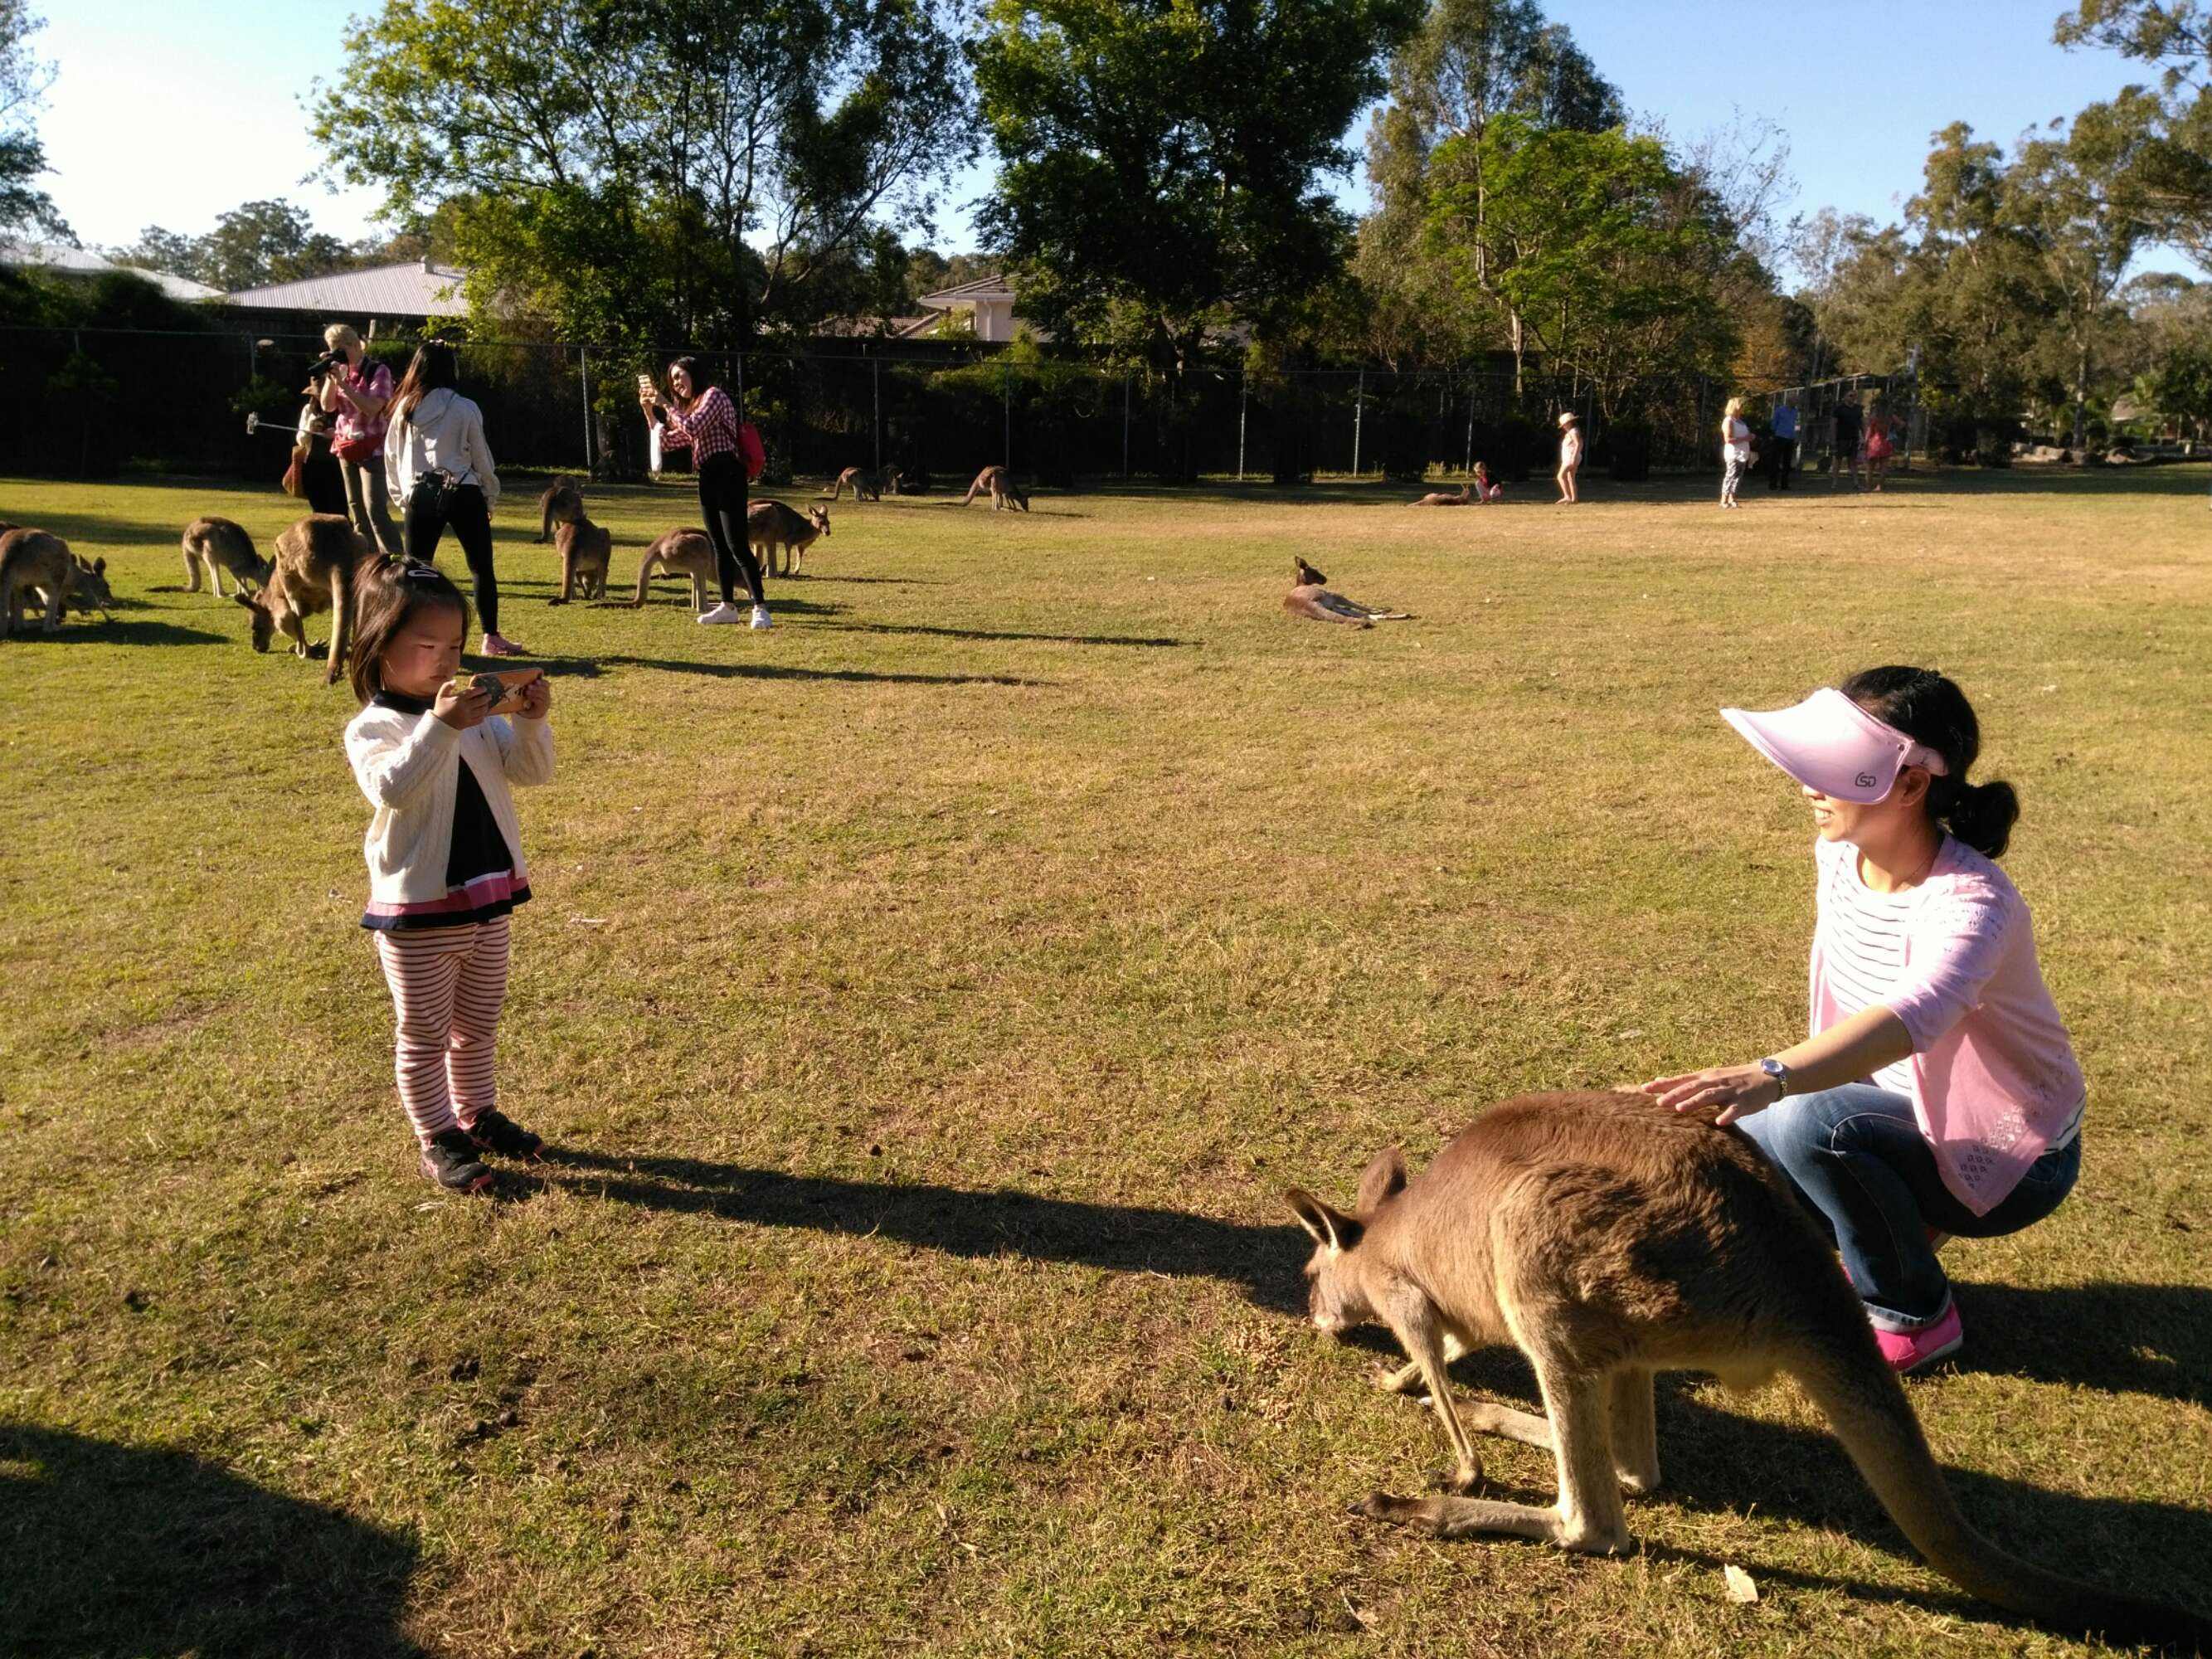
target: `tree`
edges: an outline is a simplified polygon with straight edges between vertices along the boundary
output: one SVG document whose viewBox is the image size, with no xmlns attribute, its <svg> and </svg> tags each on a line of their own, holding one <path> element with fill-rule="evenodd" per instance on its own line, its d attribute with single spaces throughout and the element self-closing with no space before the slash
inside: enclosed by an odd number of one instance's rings
<svg viewBox="0 0 2212 1659">
<path fill-rule="evenodd" d="M 1381 57 L 1414 26 L 1419 0 L 990 0 L 982 35 L 969 46 L 983 113 L 1001 168 L 981 222 L 1019 277 L 1024 310 L 1065 335 L 1106 343 L 1163 368 L 1183 369 L 1211 329 L 1240 319 L 1268 333 L 1303 296 L 1341 266 L 1348 220 L 1316 185 L 1316 174 L 1351 164 L 1340 139 L 1361 106 L 1382 89 Z"/>
<path fill-rule="evenodd" d="M 2197 0 L 2085 0 L 2058 18 L 2053 37 L 2063 46 L 2104 47 L 2160 70 L 2157 87 L 2129 86 L 2110 102 L 2090 106 L 2075 120 L 2076 131 L 2097 131 L 2110 148 L 2125 151 L 2127 165 L 2114 200 L 2142 236 L 2180 248 L 2200 265 L 2212 270 L 2212 8 Z"/>
<path fill-rule="evenodd" d="M 313 126 L 333 172 L 354 182 L 384 185 L 395 211 L 412 216 L 463 198 L 455 234 L 477 310 L 519 304 L 578 340 L 742 346 L 759 321 L 792 330 L 810 327 L 845 293 L 856 263 L 873 262 L 878 232 L 927 227 L 939 185 L 974 153 L 957 46 L 932 0 L 688 0 L 682 6 L 643 6 L 611 0 L 389 0 L 350 37 L 353 72 L 319 94 Z"/>
<path fill-rule="evenodd" d="M 27 0 L 0 0 L 0 234 L 32 230 L 74 244 L 76 239 L 47 193 L 35 187 L 35 181 L 48 170 L 43 149 L 31 118 L 53 78 L 53 67 L 32 55 L 27 40 L 45 21 L 29 13 Z"/>
<path fill-rule="evenodd" d="M 229 291 L 295 280 L 353 267 L 361 261 L 357 252 L 335 235 L 316 231 L 307 212 L 280 199 L 248 202 L 219 216 L 211 231 L 193 238 L 155 225 L 145 228 L 137 243 L 118 253 L 129 263 L 162 270 Z"/>
</svg>

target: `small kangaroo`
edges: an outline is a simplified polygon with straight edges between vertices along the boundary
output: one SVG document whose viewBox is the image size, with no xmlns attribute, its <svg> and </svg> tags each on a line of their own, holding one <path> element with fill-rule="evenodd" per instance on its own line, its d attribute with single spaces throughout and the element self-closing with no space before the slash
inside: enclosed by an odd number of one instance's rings
<svg viewBox="0 0 2212 1659">
<path fill-rule="evenodd" d="M 902 476 L 900 467 L 894 465 L 879 470 L 848 467 L 838 475 L 831 489 L 817 499 L 836 501 L 848 485 L 851 487 L 856 501 L 880 500 L 884 493 L 897 493 Z"/>
<path fill-rule="evenodd" d="M 1362 605 L 1325 588 L 1328 577 L 1299 557 L 1293 561 L 1297 585 L 1285 596 L 1284 608 L 1293 616 L 1316 621 L 1343 623 L 1364 628 L 1378 621 L 1410 619 L 1410 613 L 1387 611 Z"/>
<path fill-rule="evenodd" d="M 48 635 L 58 633 L 64 610 L 88 611 L 97 607 L 107 621 L 113 596 L 106 578 L 104 556 L 88 564 L 74 554 L 61 538 L 33 527 L 9 527 L 0 538 L 0 638 L 4 638 L 22 623 L 27 602 L 35 599 L 46 610 L 40 631 Z"/>
<path fill-rule="evenodd" d="M 205 516 L 195 519 L 184 530 L 180 542 L 186 574 L 185 592 L 200 592 L 201 568 L 204 563 L 216 599 L 225 599 L 221 574 L 228 569 L 240 593 L 248 585 L 266 586 L 273 571 L 273 562 L 258 556 L 249 534 L 235 522 L 222 517 Z"/>
<path fill-rule="evenodd" d="M 611 540 L 610 532 L 585 517 L 580 505 L 575 517 L 561 523 L 555 532 L 555 544 L 562 559 L 562 580 L 560 595 L 547 601 L 552 605 L 565 605 L 578 590 L 585 599 L 604 599 L 611 565 Z"/>
<path fill-rule="evenodd" d="M 1750 1389 L 1787 1370 L 1819 1406 L 1884 1507 L 1931 1566 L 1971 1593 L 2063 1632 L 2212 1646 L 2212 1620 L 2057 1576 L 2008 1554 L 1970 1528 L 1943 1482 L 1900 1382 L 1881 1358 L 1863 1310 L 1831 1249 L 1760 1152 L 1741 1133 L 1666 1110 L 1637 1093 L 1526 1095 L 1492 1107 L 1413 1181 L 1395 1146 L 1368 1164 L 1351 1215 L 1297 1189 L 1285 1198 L 1316 1246 L 1306 1267 L 1312 1323 L 1331 1337 L 1371 1319 L 1387 1324 L 1413 1363 L 1376 1380 L 1393 1393 L 1424 1385 L 1456 1457 L 1452 1487 L 1463 1494 L 1480 1482 L 1482 1468 L 1468 1426 L 1553 1451 L 1559 1495 L 1551 1508 L 1459 1496 L 1412 1498 L 1372 1494 L 1358 1511 L 1443 1537 L 1506 1533 L 1589 1553 L 1618 1553 L 1631 1542 L 1620 1492 L 1647 1493 L 1659 1484 L 1651 1377 L 1658 1370 L 1709 1370 L 1733 1389 Z M 1460 1352 L 1503 1340 L 1517 1346 L 1534 1368 L 1547 1411 L 1539 1416 L 1486 1402 L 1455 1410 L 1444 1368 Z"/>
<path fill-rule="evenodd" d="M 564 475 L 556 477 L 541 495 L 541 532 L 535 541 L 541 544 L 553 540 L 555 523 L 575 523 L 583 521 L 584 513 L 581 489 L 575 480 Z"/>
<path fill-rule="evenodd" d="M 635 595 L 630 608 L 642 607 L 648 599 L 651 580 L 657 570 L 687 575 L 690 578 L 694 611 L 704 612 L 708 607 L 708 580 L 716 574 L 717 562 L 711 540 L 705 530 L 696 526 L 668 530 L 648 546 L 641 560 Z"/>
<path fill-rule="evenodd" d="M 332 633 L 328 652 L 325 685 L 336 683 L 351 634 L 354 586 L 358 574 L 374 557 L 375 550 L 343 514 L 314 514 L 303 518 L 280 534 L 275 544 L 274 570 L 267 584 L 253 594 L 234 594 L 234 600 L 250 610 L 254 650 L 265 653 L 278 630 L 293 642 L 293 653 L 306 660 L 309 655 L 303 620 L 326 609 L 333 612 Z"/>
<path fill-rule="evenodd" d="M 1030 510 L 1030 496 L 1016 483 L 1008 469 L 999 465 L 989 465 L 980 471 L 961 503 L 963 507 L 971 503 L 977 495 L 988 489 L 991 496 L 993 511 L 1000 511 L 1010 501 L 1025 513 Z"/>
<path fill-rule="evenodd" d="M 810 507 L 804 517 L 781 501 L 765 500 L 751 504 L 748 511 L 748 539 L 750 546 L 761 559 L 764 574 L 776 574 L 776 553 L 782 550 L 785 576 L 796 575 L 799 560 L 815 540 L 830 535 L 830 521 L 825 508 Z"/>
</svg>

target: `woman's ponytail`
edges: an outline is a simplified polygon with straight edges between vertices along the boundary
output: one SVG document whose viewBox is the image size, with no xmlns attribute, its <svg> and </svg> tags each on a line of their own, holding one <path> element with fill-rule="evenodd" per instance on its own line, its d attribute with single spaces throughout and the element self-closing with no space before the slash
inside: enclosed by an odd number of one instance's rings
<svg viewBox="0 0 2212 1659">
<path fill-rule="evenodd" d="M 1960 687 L 1936 671 L 1896 665 L 1865 670 L 1847 678 L 1839 689 L 1869 714 L 1942 757 L 1946 770 L 1932 777 L 1926 801 L 1929 817 L 1960 842 L 1993 860 L 2002 856 L 2021 811 L 2015 789 L 2003 780 L 1969 784 L 1966 775 L 1979 753 L 1978 720 Z"/>
</svg>

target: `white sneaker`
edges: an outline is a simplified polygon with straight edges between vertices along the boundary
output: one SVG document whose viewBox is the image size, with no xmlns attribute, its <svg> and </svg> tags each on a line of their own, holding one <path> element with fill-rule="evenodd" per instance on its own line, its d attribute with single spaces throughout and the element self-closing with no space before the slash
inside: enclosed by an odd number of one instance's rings
<svg viewBox="0 0 2212 1659">
<path fill-rule="evenodd" d="M 733 604 L 726 601 L 718 604 L 712 609 L 698 616 L 696 620 L 702 624 L 734 624 L 741 620 L 744 613 Z"/>
<path fill-rule="evenodd" d="M 754 630 L 763 630 L 773 626 L 768 608 L 764 605 L 756 605 L 751 611 L 750 626 Z"/>
</svg>

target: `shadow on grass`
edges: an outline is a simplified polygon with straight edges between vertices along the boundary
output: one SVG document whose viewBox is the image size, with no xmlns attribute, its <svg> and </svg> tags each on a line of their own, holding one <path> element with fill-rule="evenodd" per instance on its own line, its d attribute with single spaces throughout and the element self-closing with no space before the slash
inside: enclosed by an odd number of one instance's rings
<svg viewBox="0 0 2212 1659">
<path fill-rule="evenodd" d="M 231 636 L 161 621 L 126 619 L 111 622 L 68 623 L 53 634 L 42 633 L 33 623 L 9 635 L 6 645 L 30 642 L 142 645 L 185 645 L 228 642 Z"/>
<path fill-rule="evenodd" d="M 973 1190 L 932 1185 L 905 1186 L 794 1176 L 784 1172 L 686 1158 L 616 1158 L 575 1149 L 547 1149 L 546 1164 L 574 1173 L 562 1183 L 608 1200 L 665 1212 L 713 1215 L 724 1219 L 857 1237 L 882 1236 L 963 1256 L 1014 1255 L 1124 1271 L 1211 1278 L 1239 1285 L 1255 1305 L 1296 1315 L 1304 1309 L 1299 1269 L 1309 1250 L 1297 1227 L 1248 1225 L 1176 1211 L 1097 1204 L 1039 1196 L 1014 1190 Z"/>
<path fill-rule="evenodd" d="M 708 662 L 645 659 L 625 655 L 608 655 L 597 659 L 602 665 L 643 668 L 665 672 L 693 673 L 714 678 L 799 681 L 937 685 L 993 685 L 1012 687 L 1046 686 L 1052 683 L 1004 675 L 971 675 L 800 668 L 781 665 L 749 662 Z"/>
<path fill-rule="evenodd" d="M 58 1659 L 116 1654 L 354 1655 L 421 1659 L 422 1650 L 401 1634 L 398 1625 L 417 1552 L 412 1541 L 329 1509 L 274 1494 L 180 1451 L 128 1448 L 46 1427 L 0 1422 L 0 1648 Z"/>
<path fill-rule="evenodd" d="M 1012 641 L 1080 644 L 1141 647 L 1173 647 L 1184 646 L 1192 642 L 1171 637 L 1060 635 L 963 629 L 917 624 L 869 623 L 831 623 L 826 630 L 885 635 L 911 635 L 981 641 Z"/>
<path fill-rule="evenodd" d="M 2060 1290 L 2035 1290 L 2000 1284 L 1968 1282 L 1956 1287 L 1968 1340 L 1954 1363 L 1964 1370 L 2023 1376 L 2055 1384 L 2093 1388 L 2106 1393 L 2155 1395 L 2212 1409 L 2212 1289 L 2194 1286 L 2100 1283 Z"/>
</svg>

